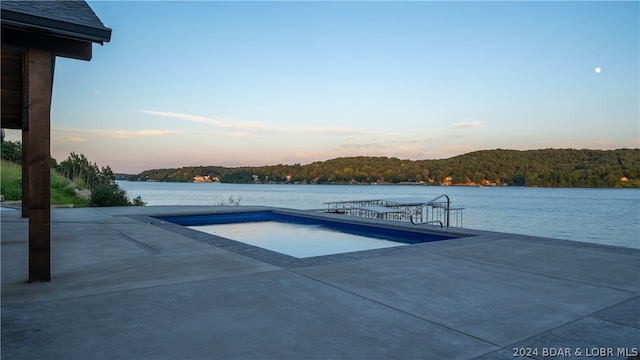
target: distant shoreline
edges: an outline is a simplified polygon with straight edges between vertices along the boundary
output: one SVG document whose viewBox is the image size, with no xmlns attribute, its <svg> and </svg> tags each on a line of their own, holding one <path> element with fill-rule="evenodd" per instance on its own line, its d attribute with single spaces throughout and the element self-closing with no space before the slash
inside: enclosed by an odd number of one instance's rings
<svg viewBox="0 0 640 360">
<path fill-rule="evenodd" d="M 163 181 L 148 180 L 148 181 L 137 180 L 117 179 L 117 181 L 121 181 L 135 183 L 168 183 L 195 184 L 209 184 L 246 185 L 284 185 L 307 186 L 316 186 L 320 185 L 325 186 L 354 186 L 358 187 L 363 186 L 401 186 L 440 187 L 446 188 L 449 187 L 464 188 L 468 187 L 485 188 L 546 188 L 569 189 L 637 189 L 640 187 L 570 187 L 548 186 L 540 186 L 534 185 L 530 186 L 524 185 L 511 185 L 505 184 L 498 186 L 470 185 L 462 184 L 443 185 L 441 184 L 418 184 L 396 183 L 371 184 L 363 183 L 294 183 L 277 183 L 273 182 L 267 183 L 235 183 L 213 182 Z"/>
<path fill-rule="evenodd" d="M 145 170 L 139 174 L 116 174 L 116 179 L 134 181 L 191 182 L 217 182 L 239 184 L 259 183 L 300 184 L 351 184 L 382 185 L 386 184 L 444 186 L 481 186 L 485 187 L 504 186 L 587 188 L 640 188 L 640 149 L 595 150 L 555 149 L 529 150 L 525 151 L 497 149 L 478 151 L 446 159 L 436 160 L 402 160 L 397 158 L 360 156 L 339 158 L 302 165 L 277 165 L 250 167 L 190 166 L 178 168 Z"/>
</svg>

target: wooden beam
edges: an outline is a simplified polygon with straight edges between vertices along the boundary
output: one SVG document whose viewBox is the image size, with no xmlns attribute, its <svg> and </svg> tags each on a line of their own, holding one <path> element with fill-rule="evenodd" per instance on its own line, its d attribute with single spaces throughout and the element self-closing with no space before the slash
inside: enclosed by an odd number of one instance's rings
<svg viewBox="0 0 640 360">
<path fill-rule="evenodd" d="M 0 93 L 1 103 L 1 114 L 2 128 L 7 129 L 22 129 L 23 81 L 23 51 L 17 50 L 2 46 L 1 57 L 1 69 L 0 73 L 1 79 Z"/>
<path fill-rule="evenodd" d="M 27 51 L 28 101 L 28 138 L 29 206 L 29 282 L 50 281 L 50 116 L 53 75 L 53 57 L 51 52 L 33 49 Z"/>
<path fill-rule="evenodd" d="M 18 48 L 30 49 L 35 48 L 49 51 L 52 55 L 90 61 L 92 57 L 92 41 L 87 41 L 73 40 L 73 39 L 55 36 L 48 34 L 29 31 L 23 31 L 11 28 L 3 27 L 2 32 L 2 44 L 6 46 L 14 46 Z"/>
<path fill-rule="evenodd" d="M 30 192 L 29 187 L 29 153 L 30 155 L 29 146 L 29 90 L 28 57 L 26 52 L 22 52 L 21 67 L 20 71 L 22 80 L 21 81 L 21 91 L 22 97 L 20 100 L 21 115 L 20 113 L 22 133 L 22 205 L 21 209 L 23 218 L 29 218 L 29 196 Z"/>
<path fill-rule="evenodd" d="M 22 158 L 21 162 L 22 166 L 22 180 L 21 187 L 22 185 L 21 215 L 24 219 L 29 217 L 29 199 L 30 195 L 29 182 L 29 153 L 29 133 L 28 128 L 22 131 L 22 150 L 21 154 Z"/>
</svg>

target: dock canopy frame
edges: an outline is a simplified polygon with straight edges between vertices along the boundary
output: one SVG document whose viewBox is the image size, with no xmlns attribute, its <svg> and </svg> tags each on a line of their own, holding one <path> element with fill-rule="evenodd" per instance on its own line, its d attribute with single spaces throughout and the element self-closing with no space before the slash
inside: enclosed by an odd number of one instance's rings
<svg viewBox="0 0 640 360">
<path fill-rule="evenodd" d="M 380 219 L 410 222 L 415 225 L 432 224 L 439 224 L 441 228 L 450 228 L 451 224 L 450 219 L 452 211 L 455 216 L 455 227 L 462 227 L 462 212 L 465 208 L 457 207 L 451 207 L 451 202 L 448 195 L 442 194 L 432 199 L 420 198 L 391 198 L 326 202 L 327 209 L 318 211 L 371 218 L 375 217 Z"/>
<path fill-rule="evenodd" d="M 16 1 L 4 0 L 0 2 L 1 22 L 1 111 L 2 129 L 22 129 L 22 217 L 29 217 L 29 282 L 50 281 L 50 148 L 50 115 L 55 62 L 56 56 L 89 61 L 92 57 L 92 44 L 110 42 L 111 30 L 104 25 L 85 1 Z"/>
</svg>

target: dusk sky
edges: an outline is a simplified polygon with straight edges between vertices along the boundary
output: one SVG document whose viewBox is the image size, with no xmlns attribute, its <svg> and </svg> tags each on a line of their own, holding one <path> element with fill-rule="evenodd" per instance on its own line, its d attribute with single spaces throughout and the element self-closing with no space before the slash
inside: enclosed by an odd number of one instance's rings
<svg viewBox="0 0 640 360">
<path fill-rule="evenodd" d="M 573 148 L 608 149 L 640 147 L 639 2 L 204 2 L 88 2 L 112 33 L 111 42 L 94 46 L 92 62 L 57 58 L 51 118 L 52 156 L 61 162 L 74 150 L 101 166 L 110 165 L 115 172 L 137 173 L 147 169 L 199 165 L 246 166 L 307 163 L 345 156 L 385 156 L 406 159 L 440 159 L 482 149 L 510 149 Z M 19 139 L 19 133 L 11 132 L 8 139 Z"/>
</svg>

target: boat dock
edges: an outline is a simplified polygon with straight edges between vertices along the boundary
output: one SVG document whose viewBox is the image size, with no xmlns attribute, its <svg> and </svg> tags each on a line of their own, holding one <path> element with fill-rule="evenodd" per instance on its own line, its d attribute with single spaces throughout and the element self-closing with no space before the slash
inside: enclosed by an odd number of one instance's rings
<svg viewBox="0 0 640 360">
<path fill-rule="evenodd" d="M 432 199 L 422 198 L 390 198 L 359 200 L 354 200 L 330 202 L 325 203 L 328 208 L 318 211 L 330 213 L 334 213 L 367 218 L 374 218 L 397 221 L 410 222 L 416 225 L 439 225 L 440 228 L 459 227 L 463 227 L 463 219 L 462 214 L 464 207 L 452 207 L 450 197 L 444 193 Z M 451 221 L 452 216 L 455 219 Z"/>
</svg>

